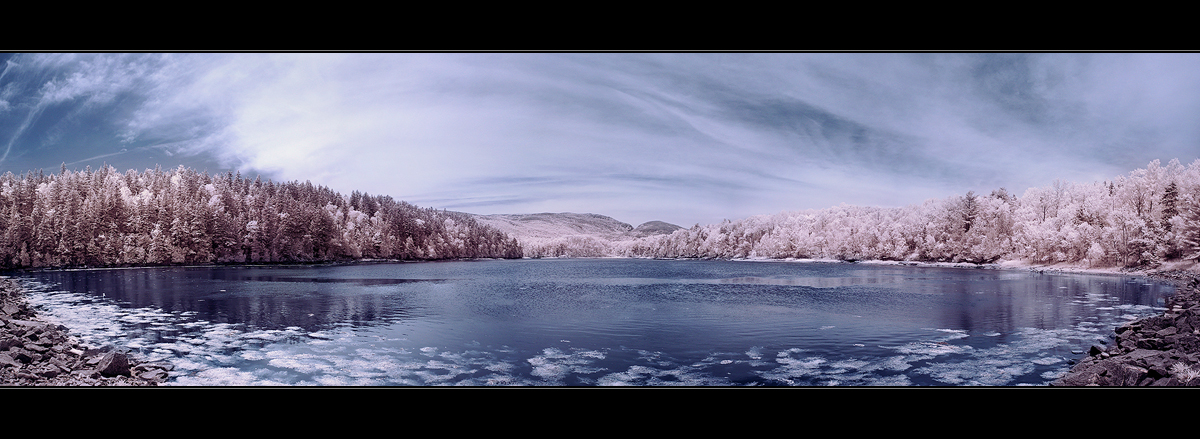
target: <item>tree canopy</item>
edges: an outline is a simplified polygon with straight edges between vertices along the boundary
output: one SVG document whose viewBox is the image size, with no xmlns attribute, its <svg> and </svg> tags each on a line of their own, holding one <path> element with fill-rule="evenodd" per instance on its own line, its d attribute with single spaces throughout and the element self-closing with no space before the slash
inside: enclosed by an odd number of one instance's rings
<svg viewBox="0 0 1200 439">
<path fill-rule="evenodd" d="M 1018 197 L 1001 188 L 983 196 L 973 192 L 908 206 L 889 208 L 842 205 L 829 208 L 757 216 L 679 230 L 671 234 L 631 240 L 605 242 L 577 237 L 526 244 L 527 256 L 569 256 L 577 255 L 676 258 L 793 258 L 987 263 L 1003 259 L 1049 264 L 1066 262 L 1096 267 L 1146 267 L 1170 260 L 1200 260 L 1200 159 L 1186 167 L 1174 159 L 1164 167 L 1157 159 L 1146 167 L 1108 181 L 1087 183 L 1056 181 L 1048 187 L 1031 188 Z"/>
<path fill-rule="evenodd" d="M 347 196 L 309 182 L 277 183 L 256 178 L 252 180 L 230 172 L 213 176 L 186 168 L 118 172 L 109 165 L 96 170 L 71 171 L 64 167 L 58 175 L 30 172 L 20 176 L 9 173 L 0 176 L 0 266 L 7 268 L 153 265 L 170 264 L 312 262 L 373 258 L 415 260 L 462 258 L 508 258 L 521 256 L 520 244 L 503 233 L 475 222 L 468 214 L 417 207 L 388 197 L 354 192 Z"/>
</svg>

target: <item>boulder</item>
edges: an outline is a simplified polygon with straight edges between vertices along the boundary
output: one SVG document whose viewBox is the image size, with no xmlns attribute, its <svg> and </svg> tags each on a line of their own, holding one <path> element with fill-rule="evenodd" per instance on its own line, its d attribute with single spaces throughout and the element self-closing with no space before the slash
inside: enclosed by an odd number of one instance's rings
<svg viewBox="0 0 1200 439">
<path fill-rule="evenodd" d="M 166 380 L 168 376 L 167 371 L 160 369 L 150 369 L 152 370 L 147 370 L 139 374 L 138 377 L 150 381 L 158 382 L 162 382 Z"/>
<path fill-rule="evenodd" d="M 1115 328 L 1113 346 L 1106 350 L 1094 346 L 1088 353 L 1088 357 L 1080 361 L 1068 373 L 1052 384 L 1056 386 L 1177 386 L 1200 385 L 1200 345 L 1200 289 L 1200 274 L 1185 272 L 1166 272 L 1151 275 L 1158 278 L 1174 281 L 1179 289 L 1176 295 L 1169 300 L 1166 312 Z"/>
<path fill-rule="evenodd" d="M 1190 333 L 1185 334 L 1179 334 L 1168 337 L 1163 340 L 1173 345 L 1177 349 L 1183 352 L 1200 352 L 1200 336 Z"/>
<path fill-rule="evenodd" d="M 3 352 L 0 352 L 0 368 L 5 367 L 9 367 L 19 368 L 23 365 L 18 362 L 11 356 L 7 353 Z"/>
<path fill-rule="evenodd" d="M 21 363 L 28 364 L 33 362 L 38 359 L 34 357 L 36 355 L 22 348 L 13 348 L 9 350 L 9 355 L 15 360 Z"/>
<path fill-rule="evenodd" d="M 1138 386 L 1148 374 L 1148 369 L 1128 364 L 1108 363 L 1105 368 L 1107 372 L 1108 385 L 1119 386 Z"/>
<path fill-rule="evenodd" d="M 1163 349 L 1164 345 L 1162 340 L 1158 338 L 1154 338 L 1146 338 L 1140 339 L 1136 341 L 1135 345 L 1138 349 L 1149 350 L 1158 350 Z"/>
<path fill-rule="evenodd" d="M 127 355 L 123 352 L 115 350 L 105 354 L 97 364 L 95 370 L 105 377 L 126 376 L 130 376 L 130 366 Z"/>
<path fill-rule="evenodd" d="M 20 339 L 13 337 L 7 337 L 0 340 L 0 351 L 5 351 L 10 349 L 13 347 L 23 347 L 23 343 Z"/>
</svg>

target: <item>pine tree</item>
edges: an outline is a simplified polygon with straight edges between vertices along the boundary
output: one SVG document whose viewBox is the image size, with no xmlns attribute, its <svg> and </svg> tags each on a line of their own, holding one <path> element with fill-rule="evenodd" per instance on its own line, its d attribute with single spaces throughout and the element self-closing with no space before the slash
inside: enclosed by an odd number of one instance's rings
<svg viewBox="0 0 1200 439">
<path fill-rule="evenodd" d="M 464 257 L 519 257 L 522 252 L 519 243 L 488 227 L 482 227 L 468 216 L 430 209 L 423 209 L 385 197 L 358 193 L 346 196 L 310 182 L 275 183 L 257 178 L 252 182 L 231 173 L 212 177 L 181 166 L 167 172 L 158 167 L 141 172 L 132 170 L 122 173 L 106 165 L 96 170 L 69 171 L 64 164 L 57 176 L 30 172 L 21 177 L 8 173 L 0 177 L 0 267 L 48 267 L 233 262 L 310 261 L 368 257 L 437 258 Z"/>
<path fill-rule="evenodd" d="M 1161 209 L 1161 214 L 1160 221 L 1162 232 L 1159 236 L 1159 246 L 1162 250 L 1163 256 L 1167 259 L 1176 259 L 1182 256 L 1183 249 L 1177 236 L 1177 231 L 1173 230 L 1173 221 L 1179 214 L 1178 204 L 1179 202 L 1179 193 L 1178 186 L 1173 180 L 1164 190 L 1162 198 L 1160 202 Z M 1172 164 L 1177 164 L 1177 162 L 1172 162 Z"/>
<path fill-rule="evenodd" d="M 1194 260 L 1200 263 L 1200 199 L 1197 199 L 1197 193 L 1193 193 L 1192 202 L 1188 204 L 1184 215 L 1183 228 L 1179 232 L 1182 250 L 1185 255 L 1184 258 Z"/>
</svg>

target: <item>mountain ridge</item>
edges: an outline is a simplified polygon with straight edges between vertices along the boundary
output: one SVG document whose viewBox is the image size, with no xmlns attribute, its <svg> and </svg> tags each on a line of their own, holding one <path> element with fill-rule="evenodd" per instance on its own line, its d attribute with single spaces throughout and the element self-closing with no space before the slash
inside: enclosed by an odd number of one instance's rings
<svg viewBox="0 0 1200 439">
<path fill-rule="evenodd" d="M 556 213 L 545 212 L 529 214 L 470 214 L 476 221 L 499 230 L 521 241 L 556 238 L 581 235 L 616 240 L 632 239 L 659 234 L 669 234 L 683 227 L 661 221 L 648 221 L 636 227 L 603 214 L 563 212 Z"/>
</svg>

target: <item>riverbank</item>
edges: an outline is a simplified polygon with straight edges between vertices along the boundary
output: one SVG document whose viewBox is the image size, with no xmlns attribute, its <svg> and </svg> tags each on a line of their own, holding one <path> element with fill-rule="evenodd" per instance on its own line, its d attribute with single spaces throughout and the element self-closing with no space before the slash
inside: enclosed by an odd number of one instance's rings
<svg viewBox="0 0 1200 439">
<path fill-rule="evenodd" d="M 1114 267 L 1093 267 L 1077 264 L 1035 264 L 1019 261 L 1001 261 L 988 267 L 974 267 L 1033 271 L 1042 273 L 1101 274 L 1143 277 L 1176 285 L 1176 292 L 1166 303 L 1166 311 L 1159 315 L 1130 322 L 1115 329 L 1111 342 L 1093 346 L 1067 373 L 1050 385 L 1059 387 L 1101 386 L 1124 387 L 1167 387 L 1200 386 L 1200 263 L 1188 261 L 1173 261 L 1161 264 L 1151 269 L 1125 269 Z"/>
<path fill-rule="evenodd" d="M 1152 269 L 1125 269 L 1114 267 L 1094 267 L 1078 264 L 1034 264 L 1022 261 L 1000 261 L 990 264 L 912 262 L 907 261 L 859 261 L 854 263 L 973 269 L 1019 270 L 1043 273 L 1094 274 L 1143 277 L 1176 285 L 1176 292 L 1167 302 L 1165 311 L 1159 315 L 1130 322 L 1115 329 L 1112 342 L 1094 346 L 1064 375 L 1049 385 L 1058 387 L 1109 386 L 1129 387 L 1134 386 L 1167 387 L 1200 386 L 1200 263 L 1185 261 L 1173 261 L 1158 265 Z M 800 262 L 838 262 L 834 261 L 795 261 Z"/>
<path fill-rule="evenodd" d="M 1160 270 L 1144 273 L 1148 278 L 1175 283 L 1178 292 L 1168 300 L 1166 311 L 1159 315 L 1131 322 L 1117 328 L 1112 342 L 1091 347 L 1086 357 L 1080 361 L 1065 375 L 1054 382 L 1051 386 L 1200 386 L 1200 274 L 1191 270 Z"/>
<path fill-rule="evenodd" d="M 141 363 L 124 351 L 108 347 L 85 347 L 71 337 L 66 327 L 42 321 L 37 316 L 35 310 L 30 307 L 18 283 L 10 278 L 0 278 L 0 386 L 154 386 L 166 380 L 172 365 L 161 363 Z"/>
<path fill-rule="evenodd" d="M 1050 386 L 1063 387 L 1097 386 L 1126 387 L 1138 386 L 1162 387 L 1200 386 L 1200 263 L 1185 261 L 1172 261 L 1150 269 L 1123 269 L 1115 267 L 1093 267 L 1077 264 L 1035 264 L 1019 261 L 1002 261 L 986 266 L 972 266 L 961 264 L 904 264 L 965 268 L 985 268 L 1034 271 L 1041 273 L 1098 274 L 1145 277 L 1149 279 L 1171 283 L 1176 286 L 1176 293 L 1167 302 L 1165 311 L 1160 315 L 1130 322 L 1115 329 L 1112 342 L 1093 346 L 1066 374 L 1053 382 Z"/>
<path fill-rule="evenodd" d="M 1158 271 L 1136 271 L 1059 266 L 1039 266 L 1003 263 L 983 266 L 935 263 L 907 263 L 862 261 L 857 263 L 868 264 L 876 263 L 969 269 L 1022 270 L 1050 273 L 1105 273 L 1175 283 L 1177 292 L 1168 302 L 1167 311 L 1161 315 L 1124 325 L 1111 340 L 1085 353 L 1076 351 L 1078 356 L 1071 361 L 1076 367 L 1052 386 L 1131 386 L 1142 385 L 1169 386 L 1200 385 L 1200 355 L 1200 322 L 1189 317 L 1200 316 L 1199 297 L 1200 278 L 1193 267 L 1180 271 L 1176 265 L 1160 267 Z M 71 340 L 63 327 L 39 320 L 25 300 L 25 294 L 14 280 L 0 277 L 0 385 L 17 386 L 77 386 L 154 385 L 165 381 L 170 364 L 131 364 L 134 360 L 119 351 L 86 348 Z M 799 262 L 851 263 L 844 261 L 794 261 Z"/>
</svg>

